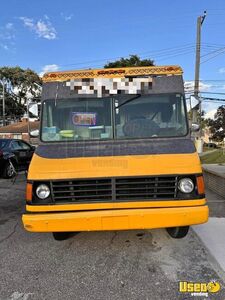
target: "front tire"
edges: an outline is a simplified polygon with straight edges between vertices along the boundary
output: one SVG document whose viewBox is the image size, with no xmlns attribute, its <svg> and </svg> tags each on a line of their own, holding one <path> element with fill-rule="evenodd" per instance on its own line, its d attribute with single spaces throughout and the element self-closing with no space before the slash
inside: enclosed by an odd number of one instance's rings
<svg viewBox="0 0 225 300">
<path fill-rule="evenodd" d="M 16 171 L 14 166 L 10 160 L 6 163 L 6 164 L 3 171 L 3 178 L 8 178 L 6 179 L 12 178 L 16 175 Z"/>
<path fill-rule="evenodd" d="M 58 241 L 62 241 L 67 239 L 71 237 L 73 234 L 73 232 L 53 232 L 52 235 L 53 233 L 53 238 Z"/>
<path fill-rule="evenodd" d="M 180 227 L 174 227 L 166 228 L 167 231 L 169 235 L 173 238 L 179 239 L 184 237 L 188 234 L 189 228 L 189 226 L 182 226 Z"/>
</svg>

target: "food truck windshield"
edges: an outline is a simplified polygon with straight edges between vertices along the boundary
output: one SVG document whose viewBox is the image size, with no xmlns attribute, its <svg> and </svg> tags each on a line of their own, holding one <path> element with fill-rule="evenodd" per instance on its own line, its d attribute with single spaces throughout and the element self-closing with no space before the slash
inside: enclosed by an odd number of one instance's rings
<svg viewBox="0 0 225 300">
<path fill-rule="evenodd" d="M 42 123 L 41 130 L 41 139 L 43 142 L 87 140 L 120 139 L 154 138 L 175 137 L 185 136 L 188 132 L 187 119 L 184 96 L 179 93 L 165 93 L 163 94 L 156 94 L 140 95 L 142 94 L 116 95 L 111 97 L 93 98 L 79 98 L 79 97 L 67 99 L 51 99 L 43 101 Z"/>
</svg>

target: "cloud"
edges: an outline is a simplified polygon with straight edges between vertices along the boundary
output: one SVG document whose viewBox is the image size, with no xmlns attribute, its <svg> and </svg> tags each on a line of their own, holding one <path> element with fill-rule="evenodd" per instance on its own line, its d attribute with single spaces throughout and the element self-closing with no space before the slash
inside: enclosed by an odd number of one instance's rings
<svg viewBox="0 0 225 300">
<path fill-rule="evenodd" d="M 51 65 L 46 65 L 42 67 L 42 70 L 39 74 L 40 77 L 42 77 L 45 73 L 50 72 L 58 71 L 59 70 L 59 66 L 56 64 L 49 64 Z"/>
<path fill-rule="evenodd" d="M 51 22 L 46 23 L 40 20 L 40 21 L 37 22 L 36 27 L 36 31 L 39 36 L 40 37 L 41 37 L 51 40 L 56 38 L 56 31 L 53 26 L 49 23 Z"/>
<path fill-rule="evenodd" d="M 225 67 L 219 69 L 219 73 L 225 73 Z"/>
<path fill-rule="evenodd" d="M 194 81 L 186 81 L 184 84 L 185 92 L 193 92 L 194 90 Z M 200 92 L 203 92 L 211 90 L 212 86 L 211 84 L 206 84 L 201 81 L 199 83 L 199 88 Z"/>
<path fill-rule="evenodd" d="M 215 115 L 217 111 L 216 107 L 215 109 L 213 109 L 207 112 L 204 116 L 205 119 L 209 119 L 207 118 L 214 119 L 215 117 Z"/>
<path fill-rule="evenodd" d="M 13 30 L 14 28 L 14 27 L 13 23 L 7 23 L 5 26 L 6 29 L 9 30 Z"/>
<path fill-rule="evenodd" d="M 6 44 L 0 43 L 0 47 L 4 49 L 5 50 L 9 50 L 9 46 Z"/>
<path fill-rule="evenodd" d="M 214 112 L 216 112 L 218 108 L 221 104 L 212 102 L 204 102 L 203 100 L 202 106 L 202 110 L 203 110 L 207 113 L 204 116 L 204 118 L 209 118 L 214 119 Z"/>
<path fill-rule="evenodd" d="M 66 22 L 71 20 L 72 19 L 74 15 L 72 14 L 66 15 L 68 14 L 62 13 L 61 12 L 61 16 Z"/>
<path fill-rule="evenodd" d="M 33 19 L 32 19 L 25 17 L 20 17 L 19 19 L 23 21 L 24 25 L 25 26 L 31 29 L 34 29 L 35 27 Z"/>
<path fill-rule="evenodd" d="M 0 39 L 3 40 L 11 40 L 15 39 L 15 30 L 13 24 L 14 23 L 6 23 L 4 26 L 0 27 Z"/>
<path fill-rule="evenodd" d="M 5 50 L 14 50 L 15 33 L 15 29 L 13 23 L 6 23 L 4 26 L 0 27 L 0 47 Z"/>
<path fill-rule="evenodd" d="M 47 15 L 45 15 L 44 18 L 46 20 L 39 19 L 41 20 L 36 21 L 33 19 L 26 17 L 20 17 L 20 19 L 23 23 L 25 27 L 26 27 L 37 35 L 38 37 L 43 38 L 50 40 L 52 40 L 56 39 L 57 35 L 56 29 L 54 28 Z"/>
</svg>

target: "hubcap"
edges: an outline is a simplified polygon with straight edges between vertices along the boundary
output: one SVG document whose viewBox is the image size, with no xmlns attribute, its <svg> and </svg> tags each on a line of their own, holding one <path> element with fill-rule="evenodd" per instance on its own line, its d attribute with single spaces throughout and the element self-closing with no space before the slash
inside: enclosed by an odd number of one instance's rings
<svg viewBox="0 0 225 300">
<path fill-rule="evenodd" d="M 7 169 L 7 174 L 10 178 L 11 177 L 14 175 L 15 171 L 15 169 L 12 163 L 10 162 L 9 161 L 9 165 Z"/>
</svg>

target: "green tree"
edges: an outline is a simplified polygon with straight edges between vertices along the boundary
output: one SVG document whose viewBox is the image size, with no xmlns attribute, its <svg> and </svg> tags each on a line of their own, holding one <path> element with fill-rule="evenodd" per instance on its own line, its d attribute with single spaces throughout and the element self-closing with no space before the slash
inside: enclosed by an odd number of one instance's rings
<svg viewBox="0 0 225 300">
<path fill-rule="evenodd" d="M 27 100 L 31 98 L 36 99 L 40 98 L 41 87 L 42 83 L 41 78 L 35 72 L 30 69 L 23 69 L 17 66 L 15 67 L 0 67 L 0 94 L 2 97 L 3 91 L 3 83 L 5 87 L 5 96 L 6 116 L 14 117 L 18 118 L 22 116 L 26 110 Z M 1 110 L 0 115 L 2 115 L 2 100 L 0 103 L 0 108 Z"/>
<path fill-rule="evenodd" d="M 202 109 L 201 114 L 198 110 L 197 113 L 197 119 L 198 125 L 199 123 L 202 129 L 203 129 L 209 125 L 208 122 L 209 124 L 209 119 L 205 119 L 204 117 L 205 115 L 205 111 L 203 110 Z M 188 113 L 188 117 L 191 122 L 192 122 L 193 116 L 193 109 L 191 109 Z"/>
<path fill-rule="evenodd" d="M 130 57 L 128 58 L 123 58 L 123 57 L 118 60 L 114 61 L 115 62 L 110 62 L 105 65 L 104 68 L 110 68 L 131 67 L 148 66 L 154 66 L 154 61 L 150 59 L 142 59 L 137 55 L 130 55 Z"/>
<path fill-rule="evenodd" d="M 213 120 L 209 119 L 208 122 L 211 131 L 213 135 L 212 138 L 218 141 L 222 141 L 225 137 L 225 105 L 221 105 L 223 106 L 218 107 L 217 111 L 215 115 L 215 119 Z"/>
</svg>

